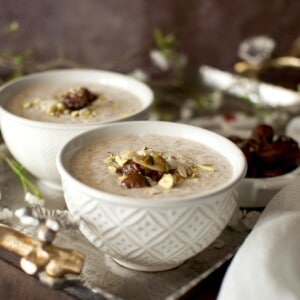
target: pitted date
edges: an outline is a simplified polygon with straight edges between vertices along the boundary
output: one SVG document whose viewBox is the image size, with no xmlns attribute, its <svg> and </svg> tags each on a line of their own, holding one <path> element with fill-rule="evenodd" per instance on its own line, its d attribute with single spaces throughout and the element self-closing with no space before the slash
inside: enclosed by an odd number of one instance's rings
<svg viewBox="0 0 300 300">
<path fill-rule="evenodd" d="M 62 100 L 66 107 L 71 110 L 77 110 L 85 107 L 92 102 L 97 98 L 97 95 L 88 90 L 87 88 L 82 87 L 77 89 L 72 89 L 62 95 Z"/>
<path fill-rule="evenodd" d="M 282 175 L 295 169 L 300 163 L 300 150 L 297 142 L 290 137 L 284 135 L 278 136 L 275 134 L 273 128 L 265 124 L 260 124 L 253 129 L 249 138 L 245 139 L 235 136 L 227 137 L 233 142 L 242 150 L 247 160 L 248 166 L 248 170 L 246 176 L 251 178 L 272 177 Z"/>
<path fill-rule="evenodd" d="M 130 172 L 126 177 L 126 178 L 121 181 L 121 186 L 131 189 L 132 188 L 134 188 L 149 187 L 150 185 L 146 177 L 137 172 Z"/>
<path fill-rule="evenodd" d="M 131 160 L 127 161 L 121 169 L 122 176 L 123 175 L 127 175 L 131 173 L 137 173 L 144 174 L 144 171 L 139 164 L 136 163 Z"/>
</svg>

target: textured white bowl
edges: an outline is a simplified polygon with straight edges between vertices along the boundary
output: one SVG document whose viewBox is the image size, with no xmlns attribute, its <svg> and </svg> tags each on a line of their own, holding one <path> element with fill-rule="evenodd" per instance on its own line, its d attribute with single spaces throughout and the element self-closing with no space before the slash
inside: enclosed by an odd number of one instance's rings
<svg viewBox="0 0 300 300">
<path fill-rule="evenodd" d="M 62 179 L 64 194 L 67 206 L 72 214 L 80 214 L 83 220 L 81 230 L 91 243 L 105 252 L 120 264 L 129 268 L 146 271 L 156 271 L 174 268 L 204 249 L 217 238 L 227 224 L 235 208 L 236 204 L 233 194 L 233 189 L 244 176 L 246 169 L 246 164 L 244 156 L 237 146 L 224 137 L 207 130 L 188 125 L 176 123 L 148 121 L 134 121 L 132 122 L 111 124 L 104 127 L 81 134 L 70 141 L 62 148 L 57 157 L 57 166 Z M 147 133 L 184 138 L 200 142 L 222 153 L 231 163 L 233 170 L 232 178 L 226 183 L 212 190 L 201 195 L 191 195 L 184 198 L 180 197 L 169 199 L 142 199 L 111 194 L 90 187 L 75 179 L 69 172 L 71 157 L 80 149 L 95 140 L 107 136 L 111 137 L 126 134 L 144 134 Z"/>
<path fill-rule="evenodd" d="M 106 71 L 90 70 L 57 70 L 38 73 L 23 77 L 3 85 L 0 89 L 0 121 L 2 134 L 5 142 L 12 155 L 28 170 L 35 176 L 54 188 L 61 189 L 60 177 L 57 171 L 55 163 L 55 158 L 58 151 L 68 139 L 84 131 L 101 126 L 106 123 L 105 121 L 80 124 L 74 124 L 42 122 L 28 119 L 17 116 L 5 109 L 6 102 L 19 92 L 33 85 L 42 84 L 49 82 L 80 82 L 83 84 L 102 84 L 114 87 L 118 87 L 130 92 L 138 98 L 142 104 L 142 108 L 134 114 L 121 118 L 110 120 L 109 122 L 144 119 L 147 111 L 153 102 L 153 94 L 150 88 L 144 84 L 128 76 Z"/>
<path fill-rule="evenodd" d="M 266 206 L 275 195 L 278 192 L 287 184 L 291 182 L 295 177 L 300 175 L 300 166 L 294 170 L 290 172 L 280 176 L 271 177 L 267 178 L 245 178 L 238 184 L 237 189 L 237 202 L 240 207 L 247 208 L 261 208 Z"/>
<path fill-rule="evenodd" d="M 300 175 L 300 166 L 294 170 L 288 173 L 278 176 L 266 178 L 245 178 L 241 181 L 237 187 L 238 196 L 237 198 L 237 202 L 240 207 L 251 208 L 258 208 L 265 207 L 275 195 L 277 193 L 287 184 Z M 292 138 L 300 144 L 300 117 L 295 117 L 287 124 L 286 135 Z"/>
</svg>

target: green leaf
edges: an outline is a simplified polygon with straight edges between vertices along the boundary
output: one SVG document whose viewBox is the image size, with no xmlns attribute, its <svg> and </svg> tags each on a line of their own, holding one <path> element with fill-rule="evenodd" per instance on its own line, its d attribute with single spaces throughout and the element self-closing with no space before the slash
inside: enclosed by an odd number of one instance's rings
<svg viewBox="0 0 300 300">
<path fill-rule="evenodd" d="M 18 21 L 14 21 L 12 22 L 4 28 L 4 32 L 6 33 L 10 33 L 17 32 L 19 30 L 20 26 Z"/>
<path fill-rule="evenodd" d="M 154 37 L 155 43 L 157 47 L 159 50 L 172 49 L 176 48 L 177 44 L 177 41 L 174 35 L 173 34 L 169 34 L 163 35 L 162 31 L 159 29 L 155 29 L 154 33 Z"/>
<path fill-rule="evenodd" d="M 14 57 L 14 63 L 17 65 L 22 65 L 24 62 L 24 56 L 20 54 L 15 56 Z"/>
<path fill-rule="evenodd" d="M 42 194 L 40 190 L 36 185 L 31 179 L 30 176 L 25 168 L 18 161 L 13 158 L 6 156 L 4 160 L 16 175 L 19 177 L 24 193 L 31 192 L 40 199 L 42 199 Z"/>
</svg>

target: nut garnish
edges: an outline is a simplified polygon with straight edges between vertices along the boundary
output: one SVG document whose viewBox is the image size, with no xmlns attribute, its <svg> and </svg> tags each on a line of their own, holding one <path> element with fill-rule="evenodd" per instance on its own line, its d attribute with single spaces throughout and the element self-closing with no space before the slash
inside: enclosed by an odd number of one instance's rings
<svg viewBox="0 0 300 300">
<path fill-rule="evenodd" d="M 30 108 L 34 105 L 33 104 L 32 102 L 27 102 L 23 103 L 23 108 L 26 109 Z"/>
<path fill-rule="evenodd" d="M 188 177 L 187 176 L 187 172 L 183 165 L 178 165 L 177 170 L 180 176 L 184 178 Z"/>
<path fill-rule="evenodd" d="M 197 167 L 203 170 L 208 171 L 214 171 L 215 169 L 213 165 L 210 165 L 206 164 L 204 165 L 197 165 Z"/>
<path fill-rule="evenodd" d="M 212 172 L 215 170 L 214 166 L 209 164 L 193 164 L 187 159 L 180 154 L 176 157 L 167 155 L 146 147 L 143 147 L 142 149 L 134 151 L 125 151 L 118 154 L 109 153 L 104 162 L 108 165 L 108 169 L 111 173 L 118 174 L 121 186 L 128 188 L 136 188 L 154 186 L 156 185 L 166 189 L 170 189 L 183 180 L 197 177 L 201 171 Z"/>
<path fill-rule="evenodd" d="M 80 116 L 86 118 L 91 118 L 96 116 L 96 112 L 89 108 L 88 107 L 92 102 L 98 98 L 98 96 L 87 89 L 88 88 L 80 87 L 76 89 L 71 89 L 64 93 L 57 95 L 55 95 L 54 99 L 49 102 L 49 99 L 36 98 L 30 101 L 27 101 L 22 104 L 23 109 L 29 109 L 38 106 L 49 116 L 54 117 L 58 117 L 62 115 L 70 115 L 73 119 Z M 101 96 L 101 100 L 105 98 L 104 96 Z"/>
<path fill-rule="evenodd" d="M 169 173 L 165 173 L 167 174 L 164 174 L 160 180 L 159 179 L 158 185 L 164 188 L 169 189 L 173 187 L 175 183 L 175 179 L 173 175 Z"/>
</svg>

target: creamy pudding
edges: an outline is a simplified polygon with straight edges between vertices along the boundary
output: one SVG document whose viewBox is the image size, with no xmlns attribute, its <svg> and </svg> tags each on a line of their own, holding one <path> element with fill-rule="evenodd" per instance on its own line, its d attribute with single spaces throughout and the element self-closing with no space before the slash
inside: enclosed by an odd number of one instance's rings
<svg viewBox="0 0 300 300">
<path fill-rule="evenodd" d="M 212 149 L 202 144 L 182 138 L 178 138 L 152 134 L 143 135 L 126 135 L 117 137 L 105 138 L 96 141 L 77 152 L 73 157 L 70 166 L 72 175 L 79 180 L 92 187 L 106 192 L 126 196 L 144 198 L 169 198 L 194 194 L 201 194 L 214 189 L 224 184 L 232 178 L 232 168 L 229 162 L 224 156 Z"/>
<path fill-rule="evenodd" d="M 35 86 L 31 86 L 14 95 L 7 103 L 6 108 L 14 114 L 28 119 L 46 122 L 65 123 L 79 123 L 108 121 L 126 117 L 133 114 L 141 109 L 142 105 L 141 101 L 135 96 L 129 92 L 119 88 L 101 84 L 85 84 L 82 88 L 80 82 L 69 82 L 51 83 L 46 84 L 42 83 Z M 83 95 L 87 90 L 92 97 L 90 101 L 81 105 L 79 97 Z M 70 103 L 69 99 L 77 101 L 74 106 L 68 106 Z"/>
</svg>

